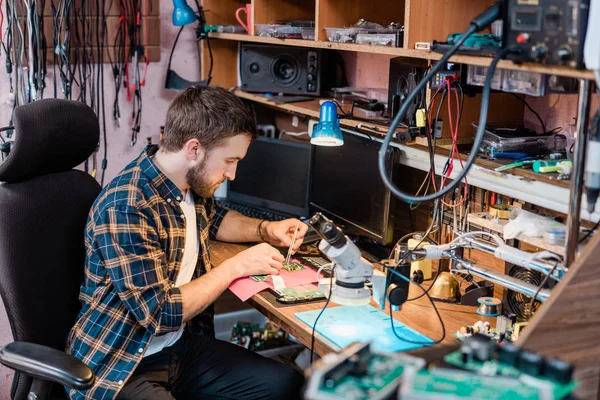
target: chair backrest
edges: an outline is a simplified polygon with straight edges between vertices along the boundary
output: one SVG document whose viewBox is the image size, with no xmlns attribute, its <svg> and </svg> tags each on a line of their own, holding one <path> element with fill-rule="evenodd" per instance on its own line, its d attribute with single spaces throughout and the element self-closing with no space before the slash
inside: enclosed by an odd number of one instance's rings
<svg viewBox="0 0 600 400">
<path fill-rule="evenodd" d="M 64 350 L 68 331 L 73 325 L 80 306 L 78 299 L 79 287 L 83 278 L 85 255 L 84 230 L 89 210 L 101 189 L 99 184 L 88 174 L 74 169 L 92 154 L 97 145 L 99 137 L 98 121 L 93 111 L 84 103 L 55 99 L 47 99 L 20 106 L 15 111 L 15 145 L 7 158 L 0 166 L 0 254 L 0 291 L 15 340 L 37 343 Z M 11 397 L 15 399 L 26 399 L 31 383 L 30 379 L 17 373 L 13 381 Z"/>
</svg>

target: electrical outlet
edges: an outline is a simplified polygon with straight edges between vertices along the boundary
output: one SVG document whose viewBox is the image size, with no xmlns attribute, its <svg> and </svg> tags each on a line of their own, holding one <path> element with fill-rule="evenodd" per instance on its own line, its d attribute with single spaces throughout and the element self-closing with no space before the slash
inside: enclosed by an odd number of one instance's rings
<svg viewBox="0 0 600 400">
<path fill-rule="evenodd" d="M 292 115 L 292 126 L 296 128 L 299 126 L 299 120 L 298 116 L 294 115 L 293 117 Z"/>
</svg>

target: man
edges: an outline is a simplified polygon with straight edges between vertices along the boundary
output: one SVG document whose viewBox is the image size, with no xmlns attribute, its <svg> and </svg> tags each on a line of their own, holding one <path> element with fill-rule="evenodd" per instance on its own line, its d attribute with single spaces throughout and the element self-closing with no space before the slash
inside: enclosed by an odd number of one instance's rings
<svg viewBox="0 0 600 400">
<path fill-rule="evenodd" d="M 105 399 L 283 399 L 298 398 L 303 377 L 290 367 L 262 357 L 235 345 L 214 339 L 212 304 L 235 279 L 257 274 L 278 274 L 284 258 L 272 245 L 289 246 L 298 220 L 268 222 L 249 218 L 215 205 L 211 197 L 222 182 L 234 179 L 238 162 L 243 159 L 256 132 L 253 119 L 243 104 L 235 95 L 221 88 L 199 87 L 189 89 L 175 97 L 168 109 L 164 134 L 159 147 L 149 146 L 104 189 L 91 209 L 85 233 L 86 255 L 85 276 L 80 295 L 83 306 L 69 337 L 67 350 L 92 368 L 98 378 L 89 391 L 69 391 L 70 398 Z M 209 253 L 209 238 L 232 242 L 266 242 L 247 249 L 218 266 L 211 268 Z M 301 223 L 295 248 L 300 245 L 307 228 Z"/>
</svg>

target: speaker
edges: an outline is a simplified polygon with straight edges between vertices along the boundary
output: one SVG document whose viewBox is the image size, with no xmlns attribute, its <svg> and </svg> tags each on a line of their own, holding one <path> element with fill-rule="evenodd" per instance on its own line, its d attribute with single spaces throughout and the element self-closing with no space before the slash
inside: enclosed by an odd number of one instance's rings
<svg viewBox="0 0 600 400">
<path fill-rule="evenodd" d="M 388 93 L 388 112 L 391 120 L 395 117 L 408 95 L 416 86 L 423 77 L 427 65 L 425 60 L 413 60 L 402 57 L 390 58 L 390 69 Z M 418 95 L 410 106 L 402 122 L 406 122 L 410 126 L 414 124 L 414 117 L 418 105 L 424 102 L 425 91 Z"/>
<path fill-rule="evenodd" d="M 247 43 L 242 43 L 240 47 L 239 63 L 240 87 L 243 91 L 256 92 L 267 92 L 302 95 L 308 95 L 321 96 L 335 81 L 335 66 L 332 62 L 334 59 L 331 52 L 325 50 L 284 46 Z"/>
</svg>

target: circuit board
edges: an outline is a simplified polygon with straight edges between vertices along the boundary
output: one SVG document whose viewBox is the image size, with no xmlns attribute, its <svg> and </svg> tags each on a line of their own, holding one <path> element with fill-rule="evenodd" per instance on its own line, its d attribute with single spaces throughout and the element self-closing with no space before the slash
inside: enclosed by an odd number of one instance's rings
<svg viewBox="0 0 600 400">
<path fill-rule="evenodd" d="M 420 371 L 410 382 L 405 382 L 401 390 L 402 399 L 413 400 L 413 399 L 430 400 L 480 399 L 493 400 L 517 399 L 522 400 L 535 400 L 542 399 L 541 393 L 544 386 L 550 384 L 555 386 L 554 399 L 562 398 L 571 392 L 576 384 L 561 385 L 545 380 L 534 378 L 523 374 L 519 377 L 501 376 L 488 376 L 473 374 L 472 372 L 448 369 L 438 368 L 437 369 Z"/>
<path fill-rule="evenodd" d="M 308 268 L 297 262 L 293 261 L 283 261 L 282 265 L 283 263 L 282 269 L 289 272 L 304 270 Z M 266 279 L 267 275 L 255 275 L 251 277 L 251 278 L 256 281 L 263 281 Z"/>
<path fill-rule="evenodd" d="M 462 354 L 459 350 L 445 356 L 444 361 L 454 366 L 470 371 L 479 373 L 482 378 L 487 377 L 481 374 L 486 375 L 493 380 L 499 377 L 515 378 L 524 377 L 528 377 L 533 381 L 534 379 L 545 384 L 551 385 L 554 394 L 554 398 L 560 399 L 565 397 L 574 390 L 576 386 L 576 382 L 571 382 L 567 384 L 561 384 L 550 380 L 544 377 L 530 377 L 524 374 L 516 368 L 493 359 L 485 362 L 482 362 L 472 359 L 464 363 L 462 360 Z M 517 387 L 522 386 L 525 392 L 527 385 L 523 385 L 522 379 L 516 381 L 515 388 L 506 387 L 506 390 L 516 390 Z M 528 398 L 537 399 L 538 388 L 531 388 L 536 395 L 533 397 L 517 397 L 520 398 Z M 489 381 L 481 380 L 482 385 L 488 385 Z M 490 390 L 497 390 L 493 384 Z M 513 383 L 516 380 L 512 378 Z"/>
<path fill-rule="evenodd" d="M 282 266 L 283 264 L 282 269 L 283 269 L 289 272 L 295 271 L 302 270 L 306 269 L 306 267 L 299 263 L 294 261 L 283 261 Z"/>
<path fill-rule="evenodd" d="M 318 389 L 323 396 L 320 398 L 354 400 L 363 400 L 387 399 L 395 391 L 404 372 L 409 368 L 415 370 L 420 369 L 424 364 L 423 360 L 396 354 L 375 353 L 369 355 L 367 360 L 363 359 L 357 364 L 350 361 L 340 365 L 326 374 Z"/>
</svg>

